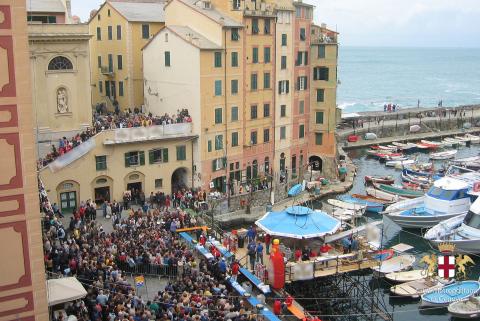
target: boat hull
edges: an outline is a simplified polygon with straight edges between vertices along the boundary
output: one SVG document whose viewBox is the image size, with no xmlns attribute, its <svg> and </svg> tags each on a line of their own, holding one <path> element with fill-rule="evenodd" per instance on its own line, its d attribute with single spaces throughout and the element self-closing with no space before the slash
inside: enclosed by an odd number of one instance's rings
<svg viewBox="0 0 480 321">
<path fill-rule="evenodd" d="M 415 216 L 399 215 L 396 213 L 393 214 L 385 213 L 383 217 L 387 217 L 396 224 L 403 228 L 410 228 L 414 229 L 423 228 L 427 228 L 432 227 L 438 224 L 442 221 L 449 219 L 462 214 L 462 213 L 449 214 L 445 215 L 421 215 Z"/>
<path fill-rule="evenodd" d="M 445 286 L 442 290 L 430 292 L 422 295 L 422 306 L 446 306 L 452 303 L 460 301 L 468 298 L 474 295 L 479 291 L 480 287 L 480 283 L 476 281 L 464 281 Z"/>
</svg>

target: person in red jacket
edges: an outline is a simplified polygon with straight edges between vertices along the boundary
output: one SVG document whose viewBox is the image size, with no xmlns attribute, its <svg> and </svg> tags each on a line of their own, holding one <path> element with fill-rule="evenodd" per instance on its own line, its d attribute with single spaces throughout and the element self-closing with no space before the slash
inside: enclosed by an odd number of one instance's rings
<svg viewBox="0 0 480 321">
<path fill-rule="evenodd" d="M 235 260 L 232 264 L 231 269 L 231 278 L 233 281 L 237 281 L 237 277 L 239 272 L 240 266 L 238 262 L 238 261 Z"/>
<path fill-rule="evenodd" d="M 270 253 L 271 237 L 268 233 L 267 233 L 264 238 L 266 250 L 266 254 L 269 255 Z"/>
<path fill-rule="evenodd" d="M 280 300 L 276 299 L 274 302 L 273 307 L 273 311 L 275 315 L 280 315 L 281 313 L 281 304 Z"/>
<path fill-rule="evenodd" d="M 295 252 L 295 259 L 296 263 L 298 260 L 299 262 L 302 256 L 302 252 L 301 249 L 297 249 Z"/>
</svg>

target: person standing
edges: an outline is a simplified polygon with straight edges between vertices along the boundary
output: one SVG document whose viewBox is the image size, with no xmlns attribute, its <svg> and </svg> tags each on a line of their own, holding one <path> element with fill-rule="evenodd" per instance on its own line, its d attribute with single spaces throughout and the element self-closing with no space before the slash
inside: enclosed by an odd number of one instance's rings
<svg viewBox="0 0 480 321">
<path fill-rule="evenodd" d="M 265 239 L 266 253 L 268 256 L 270 253 L 271 237 L 268 233 L 265 236 L 264 241 Z"/>
<path fill-rule="evenodd" d="M 237 281 L 237 277 L 239 272 L 240 266 L 237 260 L 236 260 L 232 263 L 231 268 L 231 278 L 233 281 Z"/>
<path fill-rule="evenodd" d="M 259 261 L 262 265 L 264 264 L 263 257 L 263 246 L 261 242 L 258 242 L 257 246 L 256 247 L 256 260 L 257 264 Z"/>
<path fill-rule="evenodd" d="M 250 266 L 252 271 L 253 271 L 255 266 L 256 252 L 256 246 L 254 241 L 251 241 L 248 245 L 247 249 L 247 253 L 249 257 Z"/>
</svg>

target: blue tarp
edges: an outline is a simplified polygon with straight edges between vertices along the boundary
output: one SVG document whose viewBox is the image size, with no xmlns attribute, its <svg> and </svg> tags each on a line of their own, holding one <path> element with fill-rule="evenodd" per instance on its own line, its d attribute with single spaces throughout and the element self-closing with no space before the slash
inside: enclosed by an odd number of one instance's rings
<svg viewBox="0 0 480 321">
<path fill-rule="evenodd" d="M 303 188 L 302 184 L 297 184 L 290 188 L 290 190 L 288 192 L 288 196 L 293 196 L 291 197 L 298 196 L 303 190 Z"/>
<path fill-rule="evenodd" d="M 321 211 L 313 211 L 304 207 L 295 206 L 280 212 L 269 212 L 260 219 L 256 221 L 256 225 L 266 232 L 273 236 L 285 237 L 299 239 L 320 237 L 334 233 L 340 228 L 341 224 L 339 220 Z"/>
</svg>

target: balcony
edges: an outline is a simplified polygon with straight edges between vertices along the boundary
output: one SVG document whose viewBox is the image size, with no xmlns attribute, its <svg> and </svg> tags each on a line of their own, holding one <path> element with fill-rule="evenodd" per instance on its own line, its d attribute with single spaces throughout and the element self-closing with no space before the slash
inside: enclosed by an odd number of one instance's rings
<svg viewBox="0 0 480 321">
<path fill-rule="evenodd" d="M 113 77 L 115 76 L 115 72 L 114 74 L 113 70 L 106 66 L 103 66 L 99 68 L 101 73 L 106 76 L 114 78 Z"/>
<path fill-rule="evenodd" d="M 312 36 L 311 41 L 311 45 L 328 44 L 337 44 L 337 38 L 336 34 L 325 34 L 327 33 L 323 34 Z"/>
<path fill-rule="evenodd" d="M 245 5 L 244 14 L 245 16 L 258 17 L 270 17 L 275 18 L 276 14 L 271 4 L 268 4 L 264 2 L 257 3 L 255 2 L 250 2 L 252 3 L 248 3 Z"/>
</svg>

